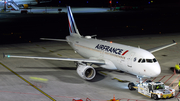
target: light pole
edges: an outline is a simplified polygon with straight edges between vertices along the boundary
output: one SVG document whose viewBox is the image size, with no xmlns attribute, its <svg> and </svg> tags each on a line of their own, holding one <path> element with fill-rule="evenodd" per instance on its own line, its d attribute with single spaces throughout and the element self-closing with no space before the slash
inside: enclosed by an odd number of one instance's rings
<svg viewBox="0 0 180 101">
<path fill-rule="evenodd" d="M 4 11 L 6 11 L 6 0 L 4 0 Z"/>
</svg>

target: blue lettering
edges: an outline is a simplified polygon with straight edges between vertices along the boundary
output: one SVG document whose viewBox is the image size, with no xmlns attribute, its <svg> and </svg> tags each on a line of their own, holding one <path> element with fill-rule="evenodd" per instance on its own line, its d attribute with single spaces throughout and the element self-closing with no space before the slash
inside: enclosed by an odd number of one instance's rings
<svg viewBox="0 0 180 101">
<path fill-rule="evenodd" d="M 116 54 L 118 54 L 120 50 L 121 49 L 117 49 L 116 52 Z"/>
<path fill-rule="evenodd" d="M 121 54 L 123 50 L 123 49 L 116 48 L 105 45 L 97 44 L 99 45 L 95 46 L 96 49 L 105 50 L 106 52 L 110 52 L 116 54 L 121 55 Z"/>
<path fill-rule="evenodd" d="M 121 55 L 121 54 L 123 50 L 124 49 L 119 49 L 119 50 L 118 54 Z"/>
<path fill-rule="evenodd" d="M 99 49 L 99 43 L 95 48 Z"/>
<path fill-rule="evenodd" d="M 114 48 L 113 49 L 113 53 L 117 54 L 116 51 L 118 49 Z"/>
<path fill-rule="evenodd" d="M 101 50 L 104 50 L 105 47 L 103 46 L 105 45 L 101 45 Z"/>
<path fill-rule="evenodd" d="M 112 52 L 112 46 L 109 50 L 109 52 Z"/>
<path fill-rule="evenodd" d="M 105 51 L 109 52 L 108 51 L 108 49 L 111 47 L 107 46 L 106 45 Z"/>
</svg>

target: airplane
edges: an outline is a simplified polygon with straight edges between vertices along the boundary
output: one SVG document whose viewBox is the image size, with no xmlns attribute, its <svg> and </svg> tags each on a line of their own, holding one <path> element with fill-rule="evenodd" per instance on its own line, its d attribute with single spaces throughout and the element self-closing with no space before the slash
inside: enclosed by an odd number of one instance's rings
<svg viewBox="0 0 180 101">
<path fill-rule="evenodd" d="M 15 10 L 19 10 L 21 8 L 25 8 L 25 9 L 29 7 L 29 5 L 36 5 L 42 3 L 47 3 L 53 1 L 51 0 L 0 0 L 0 8 L 4 8 L 6 6 L 4 6 L 6 3 L 7 7 L 5 8 L 14 8 Z"/>
<path fill-rule="evenodd" d="M 19 5 L 22 5 L 26 4 L 31 5 L 35 5 L 43 3 L 48 3 L 52 1 L 53 0 L 12 0 L 15 2 Z"/>
<path fill-rule="evenodd" d="M 7 57 L 20 58 L 40 59 L 53 60 L 74 61 L 77 65 L 77 72 L 80 77 L 86 80 L 91 80 L 95 77 L 96 73 L 95 69 L 92 66 L 92 64 L 96 65 L 103 68 L 110 70 L 118 70 L 126 72 L 137 76 L 142 83 L 142 77 L 147 77 L 149 78 L 158 76 L 161 72 L 161 68 L 158 61 L 157 61 L 155 57 L 152 53 L 166 48 L 177 44 L 173 39 L 173 43 L 161 46 L 147 50 L 139 48 L 140 47 L 134 47 L 117 43 L 113 43 L 108 41 L 98 40 L 100 39 L 92 38 L 96 35 L 88 36 L 82 36 L 79 32 L 76 25 L 70 6 L 67 6 L 67 13 L 68 17 L 69 31 L 70 35 L 65 37 L 67 38 L 65 39 L 59 39 L 41 38 L 41 40 L 63 41 L 67 42 L 73 49 L 73 50 L 84 58 L 69 58 L 49 57 L 43 57 L 25 56 L 7 55 L 3 54 L 3 57 Z"/>
</svg>

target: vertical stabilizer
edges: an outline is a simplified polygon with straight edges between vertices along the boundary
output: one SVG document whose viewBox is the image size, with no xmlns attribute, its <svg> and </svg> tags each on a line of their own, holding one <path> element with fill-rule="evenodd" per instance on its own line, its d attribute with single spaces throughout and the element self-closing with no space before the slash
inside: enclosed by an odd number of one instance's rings
<svg viewBox="0 0 180 101">
<path fill-rule="evenodd" d="M 68 12 L 67 10 L 68 17 L 69 31 L 71 36 L 75 36 L 73 35 L 77 36 L 81 36 L 79 33 L 78 28 L 77 30 L 76 24 L 74 20 L 74 19 L 70 6 L 67 6 Z"/>
</svg>

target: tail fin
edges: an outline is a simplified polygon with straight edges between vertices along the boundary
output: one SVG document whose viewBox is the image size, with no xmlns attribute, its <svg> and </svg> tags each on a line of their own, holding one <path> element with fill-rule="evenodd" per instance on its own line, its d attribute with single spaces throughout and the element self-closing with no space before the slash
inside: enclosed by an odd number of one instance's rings
<svg viewBox="0 0 180 101">
<path fill-rule="evenodd" d="M 67 6 L 68 11 L 67 12 L 68 16 L 69 30 L 71 36 L 77 35 L 75 36 L 81 36 L 79 33 L 78 28 L 77 30 L 76 24 L 74 20 L 74 18 L 72 14 L 72 12 L 70 6 Z"/>
</svg>

